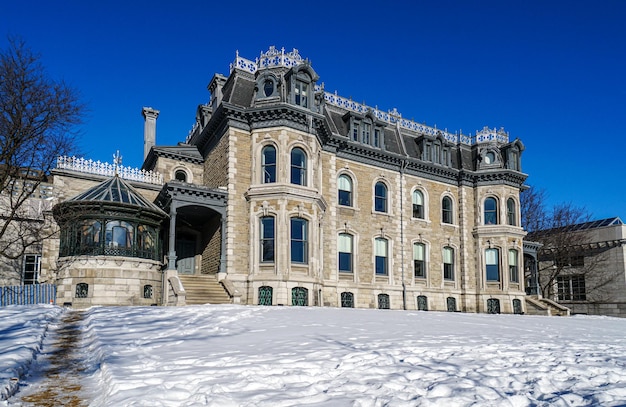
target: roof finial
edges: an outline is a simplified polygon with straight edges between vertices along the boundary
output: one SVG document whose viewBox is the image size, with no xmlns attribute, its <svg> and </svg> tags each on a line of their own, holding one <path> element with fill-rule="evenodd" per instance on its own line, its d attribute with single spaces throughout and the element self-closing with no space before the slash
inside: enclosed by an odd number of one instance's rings
<svg viewBox="0 0 626 407">
<path fill-rule="evenodd" d="M 116 154 L 113 155 L 114 169 L 114 175 L 117 176 L 119 167 L 121 167 L 122 159 L 123 158 L 120 154 L 119 149 L 118 151 L 117 149 Z"/>
</svg>

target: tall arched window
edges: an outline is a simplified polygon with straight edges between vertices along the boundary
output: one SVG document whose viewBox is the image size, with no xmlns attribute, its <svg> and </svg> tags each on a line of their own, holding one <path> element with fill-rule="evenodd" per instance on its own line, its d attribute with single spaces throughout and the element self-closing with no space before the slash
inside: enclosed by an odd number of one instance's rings
<svg viewBox="0 0 626 407">
<path fill-rule="evenodd" d="M 443 248 L 443 252 L 444 280 L 454 280 L 455 276 L 454 275 L 454 249 L 447 246 Z"/>
<path fill-rule="evenodd" d="M 486 250 L 486 261 L 485 259 L 486 267 L 486 277 L 487 281 L 500 281 L 499 264 L 499 250 L 495 248 L 491 248 Z"/>
<path fill-rule="evenodd" d="M 263 183 L 272 183 L 276 182 L 276 150 L 274 146 L 269 145 L 264 147 L 262 151 L 262 169 Z"/>
<path fill-rule="evenodd" d="M 387 189 L 386 185 L 382 182 L 377 182 L 375 185 L 375 203 L 374 208 L 376 212 L 387 212 Z"/>
<path fill-rule="evenodd" d="M 442 221 L 443 223 L 452 224 L 453 222 L 453 209 L 452 200 L 450 197 L 446 196 L 442 198 Z"/>
<path fill-rule="evenodd" d="M 298 263 L 308 263 L 308 220 L 301 218 L 295 217 L 291 219 L 291 262 Z"/>
<path fill-rule="evenodd" d="M 426 254 L 425 245 L 421 243 L 414 243 L 413 248 L 414 272 L 414 276 L 417 278 L 426 278 Z"/>
<path fill-rule="evenodd" d="M 305 186 L 307 182 L 306 175 L 306 171 L 307 157 L 305 152 L 300 148 L 292 148 L 291 155 L 291 184 L 301 185 Z"/>
<path fill-rule="evenodd" d="M 260 244 L 261 262 L 274 262 L 275 256 L 275 218 L 271 216 L 266 216 L 261 218 L 260 223 Z"/>
<path fill-rule="evenodd" d="M 338 179 L 338 201 L 339 205 L 348 206 L 352 206 L 352 181 L 350 177 L 345 174 L 341 174 Z"/>
<path fill-rule="evenodd" d="M 516 226 L 517 225 L 516 218 L 516 206 L 515 201 L 512 197 L 507 200 L 507 224 L 512 226 Z"/>
<path fill-rule="evenodd" d="M 353 237 L 349 234 L 343 233 L 338 235 L 338 263 L 340 272 L 349 273 L 353 273 Z"/>
<path fill-rule="evenodd" d="M 498 223 L 497 208 L 497 203 L 496 199 L 492 197 L 485 198 L 484 207 L 484 225 L 494 225 Z"/>
<path fill-rule="evenodd" d="M 383 238 L 375 238 L 375 275 L 388 275 L 388 241 Z"/>
<path fill-rule="evenodd" d="M 422 192 L 418 190 L 414 190 L 412 197 L 412 218 L 424 219 L 424 198 Z"/>
</svg>

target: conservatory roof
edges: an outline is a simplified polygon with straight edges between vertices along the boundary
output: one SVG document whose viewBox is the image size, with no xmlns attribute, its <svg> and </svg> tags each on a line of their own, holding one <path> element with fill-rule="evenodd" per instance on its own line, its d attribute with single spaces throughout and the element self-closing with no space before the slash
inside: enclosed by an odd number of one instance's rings
<svg viewBox="0 0 626 407">
<path fill-rule="evenodd" d="M 125 181 L 117 175 L 66 201 L 67 202 L 103 202 L 117 204 L 123 204 L 136 206 L 161 213 L 164 213 L 159 207 L 145 198 L 140 194 L 131 186 Z"/>
</svg>

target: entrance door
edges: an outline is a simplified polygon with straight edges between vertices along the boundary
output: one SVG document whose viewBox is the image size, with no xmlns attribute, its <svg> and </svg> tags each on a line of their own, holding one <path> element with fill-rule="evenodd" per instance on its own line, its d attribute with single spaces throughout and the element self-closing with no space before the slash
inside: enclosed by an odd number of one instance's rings
<svg viewBox="0 0 626 407">
<path fill-rule="evenodd" d="M 179 274 L 194 274 L 195 270 L 195 247 L 196 245 L 195 240 L 185 239 L 177 239 L 176 244 L 177 266 L 177 270 Z"/>
</svg>

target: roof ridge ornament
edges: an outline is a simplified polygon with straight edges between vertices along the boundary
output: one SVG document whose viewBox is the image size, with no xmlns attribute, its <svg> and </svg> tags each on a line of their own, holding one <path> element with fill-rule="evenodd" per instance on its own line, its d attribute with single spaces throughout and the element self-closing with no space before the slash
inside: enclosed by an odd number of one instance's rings
<svg viewBox="0 0 626 407">
<path fill-rule="evenodd" d="M 114 176 L 118 176 L 118 171 L 121 166 L 123 157 L 120 155 L 120 151 L 118 149 L 114 155 L 113 153 L 114 172 Z"/>
</svg>

